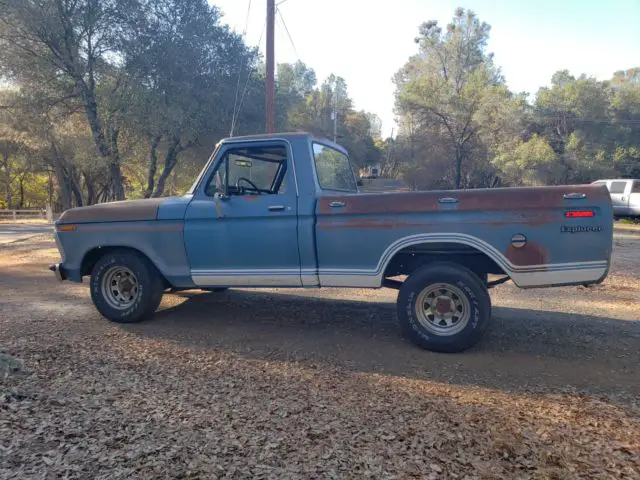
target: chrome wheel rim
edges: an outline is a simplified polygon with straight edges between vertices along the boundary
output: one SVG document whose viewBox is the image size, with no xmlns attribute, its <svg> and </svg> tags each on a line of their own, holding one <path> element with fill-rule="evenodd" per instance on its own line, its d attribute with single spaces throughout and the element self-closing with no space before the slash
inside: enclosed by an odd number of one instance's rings
<svg viewBox="0 0 640 480">
<path fill-rule="evenodd" d="M 427 331 L 440 336 L 447 336 L 456 334 L 465 328 L 470 318 L 471 308 L 468 298 L 458 287 L 445 283 L 431 284 L 421 291 L 416 300 L 415 310 L 418 321 Z"/>
<path fill-rule="evenodd" d="M 102 278 L 101 287 L 103 297 L 111 307 L 120 310 L 124 310 L 132 306 L 136 301 L 140 294 L 139 282 L 136 276 L 129 268 L 121 266 L 114 266 L 109 269 Z"/>
</svg>

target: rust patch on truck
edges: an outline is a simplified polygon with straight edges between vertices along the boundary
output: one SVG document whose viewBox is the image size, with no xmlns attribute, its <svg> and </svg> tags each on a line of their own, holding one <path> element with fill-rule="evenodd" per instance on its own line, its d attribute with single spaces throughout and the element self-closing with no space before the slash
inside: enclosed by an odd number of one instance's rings
<svg viewBox="0 0 640 480">
<path fill-rule="evenodd" d="M 63 213 L 57 223 L 61 224 L 68 223 L 91 223 L 96 222 L 139 221 L 156 220 L 158 210 L 160 205 L 167 198 L 152 198 L 144 199 L 112 202 L 82 207 L 73 208 L 68 210 Z"/>
<path fill-rule="evenodd" d="M 562 195 L 572 193 L 583 193 L 587 195 L 586 203 L 591 204 L 604 200 L 609 201 L 607 189 L 596 185 L 574 185 L 572 186 L 555 186 L 524 188 L 508 188 L 413 192 L 372 193 L 325 196 L 319 200 L 318 213 L 328 215 L 365 214 L 394 214 L 443 211 L 519 211 L 534 213 L 531 217 L 531 224 L 539 224 L 550 220 L 542 210 L 537 216 L 531 209 L 545 209 L 576 206 L 580 204 L 565 199 Z M 344 207 L 332 208 L 329 204 L 335 201 L 344 202 Z M 439 203 L 442 198 L 456 198 L 456 203 Z"/>
<path fill-rule="evenodd" d="M 433 224 L 429 222 L 407 222 L 400 220 L 383 220 L 375 219 L 349 218 L 344 221 L 338 223 L 327 219 L 319 218 L 316 226 L 320 229 L 339 229 L 343 228 L 380 229 L 384 230 L 397 228 L 416 227 L 424 227 Z"/>
<path fill-rule="evenodd" d="M 78 227 L 78 231 L 89 232 L 124 232 L 128 233 L 132 232 L 141 233 L 139 232 L 147 233 L 154 232 L 154 233 L 177 232 L 183 231 L 184 223 L 180 221 L 176 223 L 161 223 L 139 224 L 130 222 L 122 223 L 110 223 L 84 224 L 80 224 Z"/>
<path fill-rule="evenodd" d="M 512 245 L 509 246 L 505 253 L 506 258 L 512 263 L 517 266 L 534 265 L 543 265 L 549 263 L 548 252 L 544 246 L 534 241 L 528 241 L 527 244 L 522 247 L 517 248 Z"/>
</svg>

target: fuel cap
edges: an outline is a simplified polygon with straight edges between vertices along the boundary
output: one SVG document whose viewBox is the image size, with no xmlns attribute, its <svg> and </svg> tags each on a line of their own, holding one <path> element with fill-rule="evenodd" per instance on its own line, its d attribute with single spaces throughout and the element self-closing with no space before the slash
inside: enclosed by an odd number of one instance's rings
<svg viewBox="0 0 640 480">
<path fill-rule="evenodd" d="M 525 235 L 519 233 L 513 235 L 511 241 L 512 246 L 516 248 L 520 248 L 526 245 L 527 241 L 527 239 Z"/>
</svg>

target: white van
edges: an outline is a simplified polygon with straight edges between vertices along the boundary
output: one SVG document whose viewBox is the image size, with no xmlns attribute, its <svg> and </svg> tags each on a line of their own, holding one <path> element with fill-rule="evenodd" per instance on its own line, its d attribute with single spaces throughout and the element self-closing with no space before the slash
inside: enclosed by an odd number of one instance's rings
<svg viewBox="0 0 640 480">
<path fill-rule="evenodd" d="M 609 191 L 615 216 L 640 216 L 640 180 L 636 179 L 603 179 L 591 183 L 596 184 L 606 184 Z"/>
</svg>

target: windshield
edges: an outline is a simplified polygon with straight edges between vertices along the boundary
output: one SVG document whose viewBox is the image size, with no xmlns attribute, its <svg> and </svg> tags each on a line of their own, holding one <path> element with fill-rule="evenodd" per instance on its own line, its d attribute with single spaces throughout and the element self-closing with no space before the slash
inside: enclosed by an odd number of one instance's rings
<svg viewBox="0 0 640 480">
<path fill-rule="evenodd" d="M 220 144 L 218 143 L 215 147 L 212 153 L 203 167 L 197 176 L 195 180 L 187 192 L 187 195 L 193 195 L 198 184 L 205 174 L 216 155 L 218 151 Z"/>
</svg>

